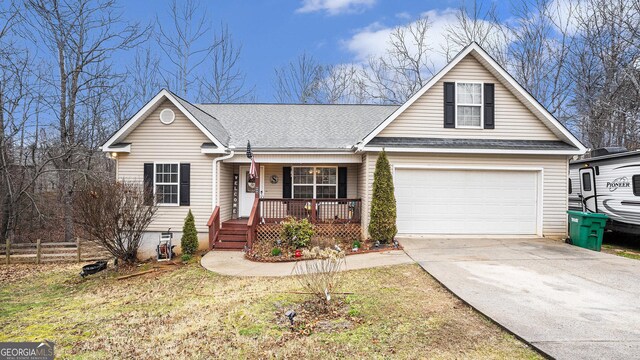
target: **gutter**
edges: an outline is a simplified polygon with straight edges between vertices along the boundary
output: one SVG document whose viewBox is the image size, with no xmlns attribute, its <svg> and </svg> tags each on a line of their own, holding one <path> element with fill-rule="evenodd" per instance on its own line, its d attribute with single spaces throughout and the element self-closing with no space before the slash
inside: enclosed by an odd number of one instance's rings
<svg viewBox="0 0 640 360">
<path fill-rule="evenodd" d="M 218 204 L 218 196 L 220 189 L 220 185 L 218 179 L 218 173 L 219 175 L 218 168 L 219 162 L 230 158 L 235 155 L 235 151 L 232 150 L 229 154 L 222 156 L 213 159 L 212 174 L 213 183 L 212 186 L 212 212 Z"/>
</svg>

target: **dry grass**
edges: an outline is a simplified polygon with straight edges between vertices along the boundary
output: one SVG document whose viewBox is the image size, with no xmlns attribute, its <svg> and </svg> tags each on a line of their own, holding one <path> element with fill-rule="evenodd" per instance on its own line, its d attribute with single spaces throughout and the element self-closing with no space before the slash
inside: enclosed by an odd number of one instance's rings
<svg viewBox="0 0 640 360">
<path fill-rule="evenodd" d="M 78 276 L 80 264 L 63 265 L 23 265 L 18 275 L 14 267 L 0 266 L 0 341 L 36 341 L 47 339 L 56 342 L 56 351 L 59 358 L 294 358 L 492 358 L 497 359 L 538 358 L 537 354 L 456 299 L 417 266 L 410 265 L 346 272 L 342 290 L 354 293 L 340 299 L 333 316 L 317 318 L 308 315 L 309 296 L 287 293 L 301 290 L 295 279 L 234 278 L 217 275 L 192 264 L 167 272 L 150 274 L 123 280 L 115 280 L 116 273 L 103 272 L 83 280 Z M 284 311 L 296 308 L 301 314 L 293 330 L 284 319 Z"/>
<path fill-rule="evenodd" d="M 625 234 L 613 232 L 606 232 L 604 238 L 604 243 L 602 246 L 602 251 L 619 256 L 631 259 L 640 260 L 640 238 L 636 235 Z"/>
</svg>

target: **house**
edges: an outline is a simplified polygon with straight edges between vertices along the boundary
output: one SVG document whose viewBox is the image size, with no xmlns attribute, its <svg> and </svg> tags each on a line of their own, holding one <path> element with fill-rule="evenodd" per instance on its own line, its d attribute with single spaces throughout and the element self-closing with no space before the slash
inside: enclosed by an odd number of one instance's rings
<svg viewBox="0 0 640 360">
<path fill-rule="evenodd" d="M 157 218 L 149 228 L 146 255 L 152 254 L 158 233 L 169 228 L 179 232 L 188 209 L 193 211 L 203 247 L 242 248 L 258 238 L 278 235 L 277 222 L 288 216 L 306 217 L 320 225 L 319 229 L 366 237 L 375 163 L 380 151 L 385 150 L 392 166 L 397 204 L 397 226 L 400 234 L 482 235 L 486 234 L 529 235 L 559 238 L 566 234 L 568 160 L 571 156 L 584 153 L 584 146 L 479 46 L 472 42 L 402 106 L 369 105 L 200 104 L 192 104 L 163 89 L 101 147 L 117 161 L 117 177 L 147 182 L 155 193 L 159 206 Z M 260 176 L 255 182 L 247 177 L 250 161 L 245 155 L 247 141 L 251 141 Z"/>
</svg>

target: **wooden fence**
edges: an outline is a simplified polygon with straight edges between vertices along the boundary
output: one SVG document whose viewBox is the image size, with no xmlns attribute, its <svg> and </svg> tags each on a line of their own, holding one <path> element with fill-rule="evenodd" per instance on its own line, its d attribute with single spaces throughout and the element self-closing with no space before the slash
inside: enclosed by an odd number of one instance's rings
<svg viewBox="0 0 640 360">
<path fill-rule="evenodd" d="M 77 262 L 92 261 L 111 258 L 111 256 L 106 250 L 95 243 L 78 239 L 74 242 L 42 242 L 38 239 L 36 243 L 11 243 L 7 240 L 6 244 L 0 244 L 0 254 L 4 259 L 4 264 L 19 263 L 34 263 L 38 264 L 48 262 Z"/>
</svg>

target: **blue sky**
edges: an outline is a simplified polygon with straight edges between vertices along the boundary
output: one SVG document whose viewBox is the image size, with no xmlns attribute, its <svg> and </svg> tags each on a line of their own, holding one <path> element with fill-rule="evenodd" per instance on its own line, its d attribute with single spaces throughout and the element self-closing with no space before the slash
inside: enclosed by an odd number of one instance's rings
<svg viewBox="0 0 640 360">
<path fill-rule="evenodd" d="M 227 24 L 236 42 L 242 45 L 242 69 L 247 75 L 247 84 L 255 84 L 257 101 L 273 101 L 273 86 L 274 68 L 281 66 L 294 59 L 304 51 L 310 53 L 322 64 L 350 63 L 363 61 L 369 56 L 384 51 L 386 37 L 391 28 L 408 24 L 427 12 L 434 23 L 433 32 L 434 38 L 438 38 L 444 24 L 455 19 L 455 9 L 461 6 L 462 1 L 404 1 L 382 0 L 287 0 L 240 1 L 202 0 L 214 29 L 222 22 Z M 121 2 L 126 18 L 132 21 L 152 22 L 157 14 L 161 20 L 168 18 L 168 0 L 135 0 Z M 488 8 L 491 2 L 487 2 L 484 6 Z"/>
</svg>

